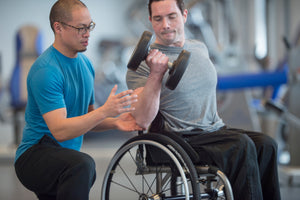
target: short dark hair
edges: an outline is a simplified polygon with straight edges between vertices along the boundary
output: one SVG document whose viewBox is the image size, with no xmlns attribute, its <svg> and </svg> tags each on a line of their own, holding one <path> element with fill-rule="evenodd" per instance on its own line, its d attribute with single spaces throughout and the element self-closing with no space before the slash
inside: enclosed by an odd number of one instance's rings
<svg viewBox="0 0 300 200">
<path fill-rule="evenodd" d="M 52 6 L 49 17 L 50 21 L 50 25 L 53 31 L 54 31 L 54 29 L 53 24 L 56 22 L 67 22 L 72 21 L 72 10 L 76 7 L 78 6 L 83 7 L 87 7 L 84 3 L 79 0 L 59 0 Z"/>
<path fill-rule="evenodd" d="M 184 7 L 184 0 L 176 0 L 177 5 L 183 15 L 183 13 L 185 8 Z M 152 14 L 151 5 L 153 2 L 163 1 L 165 0 L 149 0 L 148 5 L 148 9 L 149 15 L 151 18 Z"/>
</svg>

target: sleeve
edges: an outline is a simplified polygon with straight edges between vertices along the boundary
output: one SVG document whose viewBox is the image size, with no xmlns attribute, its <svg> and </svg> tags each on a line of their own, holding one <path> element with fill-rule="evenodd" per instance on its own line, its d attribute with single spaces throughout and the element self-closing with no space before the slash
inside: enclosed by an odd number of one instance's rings
<svg viewBox="0 0 300 200">
<path fill-rule="evenodd" d="M 40 69 L 34 73 L 28 83 L 30 84 L 28 86 L 32 92 L 32 95 L 38 106 L 41 113 L 42 114 L 44 114 L 53 110 L 61 108 L 66 107 L 66 105 L 64 99 L 63 84 L 63 80 L 62 76 L 58 75 L 61 73 L 58 73 L 52 70 L 46 69 Z"/>
<path fill-rule="evenodd" d="M 92 94 L 89 105 L 94 105 L 95 103 L 95 94 L 94 89 L 92 93 Z"/>
<path fill-rule="evenodd" d="M 128 89 L 135 89 L 141 87 L 142 87 L 146 84 L 148 77 L 150 73 L 150 69 L 149 68 L 146 64 L 144 60 L 140 65 L 136 71 L 134 71 L 130 69 L 127 70 L 126 78 L 126 82 L 128 87 Z"/>
<path fill-rule="evenodd" d="M 87 60 L 89 68 L 93 78 L 93 83 L 95 83 L 95 71 L 92 63 L 85 55 L 85 59 Z M 95 104 L 95 87 L 93 87 L 92 95 L 90 101 L 89 105 L 91 105 Z"/>
</svg>

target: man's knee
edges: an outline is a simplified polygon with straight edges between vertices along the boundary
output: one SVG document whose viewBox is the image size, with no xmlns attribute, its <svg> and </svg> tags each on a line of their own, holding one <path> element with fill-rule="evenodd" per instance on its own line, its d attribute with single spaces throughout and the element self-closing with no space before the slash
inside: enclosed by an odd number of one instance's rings
<svg viewBox="0 0 300 200">
<path fill-rule="evenodd" d="M 80 159 L 78 163 L 78 167 L 79 166 L 82 172 L 83 173 L 87 175 L 88 175 L 89 173 L 91 180 L 92 178 L 94 183 L 95 174 L 96 176 L 95 162 L 93 158 L 87 154 L 83 153 L 82 152 L 82 157 L 81 155 Z"/>
<path fill-rule="evenodd" d="M 238 140 L 238 144 L 242 146 L 241 147 L 245 149 L 246 150 L 253 152 L 255 152 L 256 151 L 255 144 L 247 135 L 243 134 L 239 134 L 237 137 Z"/>
<path fill-rule="evenodd" d="M 265 134 L 257 132 L 246 132 L 246 134 L 240 134 L 239 141 L 239 143 L 243 146 L 248 146 L 250 150 L 251 149 L 255 150 L 258 154 L 261 151 L 267 150 L 265 151 L 276 153 L 278 148 L 277 143 L 273 138 Z"/>
<path fill-rule="evenodd" d="M 263 134 L 259 142 L 257 142 L 257 150 L 258 158 L 260 165 L 267 166 L 265 167 L 270 167 L 269 164 L 273 164 L 277 163 L 277 159 L 278 145 L 276 141 L 271 137 L 267 135 Z M 272 167 L 274 167 L 273 165 Z"/>
<path fill-rule="evenodd" d="M 253 139 L 254 141 L 258 152 L 265 151 L 274 154 L 274 153 L 276 154 L 277 153 L 278 145 L 276 141 L 271 137 L 265 134 L 261 133 L 260 133 L 255 137 Z"/>
<path fill-rule="evenodd" d="M 95 163 L 93 159 L 93 158 L 86 154 L 81 152 L 76 156 L 74 156 L 72 162 L 70 162 L 71 166 L 69 166 L 68 170 L 67 168 L 61 177 L 60 181 L 60 185 L 58 187 L 57 195 L 57 199 L 75 199 L 73 200 L 82 199 L 88 199 L 90 189 L 93 185 L 95 181 L 96 177 Z"/>
<path fill-rule="evenodd" d="M 95 180 L 96 175 L 95 162 L 93 158 L 87 154 L 80 152 L 79 152 L 77 156 L 73 156 L 70 161 L 70 165 L 68 170 L 66 170 L 65 175 L 73 175 L 73 179 L 77 178 L 77 179 L 86 183 L 87 181 L 92 186 Z"/>
<path fill-rule="evenodd" d="M 267 147 L 274 149 L 272 150 L 277 151 L 278 145 L 276 141 L 271 137 L 267 135 L 263 134 L 264 135 L 265 135 L 264 139 L 263 141 L 264 145 L 269 146 Z"/>
</svg>

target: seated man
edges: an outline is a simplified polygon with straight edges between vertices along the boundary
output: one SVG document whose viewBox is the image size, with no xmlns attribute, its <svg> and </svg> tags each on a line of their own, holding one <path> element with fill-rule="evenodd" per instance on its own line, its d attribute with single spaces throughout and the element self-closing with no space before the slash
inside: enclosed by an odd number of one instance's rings
<svg viewBox="0 0 300 200">
<path fill-rule="evenodd" d="M 182 135 L 198 153 L 203 163 L 217 166 L 226 174 L 231 183 L 235 199 L 242 200 L 280 199 L 277 165 L 277 145 L 275 141 L 265 134 L 226 127 L 222 120 L 218 115 L 216 101 L 216 92 L 217 76 L 216 71 L 209 57 L 206 46 L 198 41 L 185 39 L 184 26 L 187 19 L 188 12 L 184 7 L 183 0 L 150 0 L 148 5 L 149 13 L 149 18 L 156 36 L 156 39 L 145 61 L 141 63 L 136 71 L 128 70 L 127 75 L 128 88 L 133 89 L 138 96 L 138 102 L 133 104 L 136 110 L 132 112 L 138 124 L 147 129 L 158 114 L 161 122 L 159 128 L 155 122 L 151 127 L 150 131 L 161 132 L 172 132 Z M 189 65 L 175 90 L 169 90 L 164 86 L 168 76 L 167 72 L 168 67 L 167 63 L 176 59 L 183 48 L 191 53 Z"/>
</svg>

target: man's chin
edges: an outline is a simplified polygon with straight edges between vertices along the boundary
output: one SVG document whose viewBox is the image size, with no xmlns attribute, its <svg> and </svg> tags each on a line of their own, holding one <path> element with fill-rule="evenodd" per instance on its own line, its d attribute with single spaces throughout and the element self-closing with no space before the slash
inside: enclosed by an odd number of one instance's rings
<svg viewBox="0 0 300 200">
<path fill-rule="evenodd" d="M 172 38 L 165 38 L 164 41 L 165 45 L 168 45 L 169 46 L 173 44 L 174 43 L 174 39 Z"/>
<path fill-rule="evenodd" d="M 78 52 L 84 52 L 88 49 L 86 48 L 81 48 L 83 49 L 79 49 Z"/>
<path fill-rule="evenodd" d="M 168 44 L 172 44 L 175 40 L 175 38 L 173 34 L 166 34 L 168 35 L 163 35 L 163 41 Z"/>
</svg>

